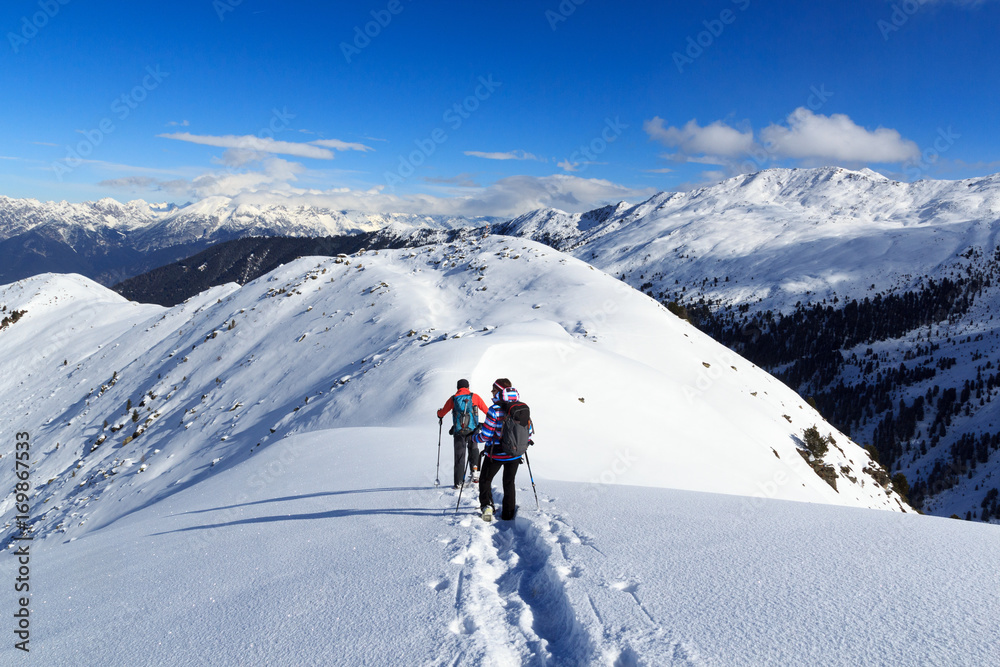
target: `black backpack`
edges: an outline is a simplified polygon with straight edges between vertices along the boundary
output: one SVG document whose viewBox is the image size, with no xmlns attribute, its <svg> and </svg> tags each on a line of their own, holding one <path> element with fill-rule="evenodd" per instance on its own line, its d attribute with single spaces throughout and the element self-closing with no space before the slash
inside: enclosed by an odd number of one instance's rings
<svg viewBox="0 0 1000 667">
<path fill-rule="evenodd" d="M 525 403 L 519 401 L 509 405 L 503 422 L 500 440 L 500 447 L 506 455 L 514 457 L 521 456 L 525 453 L 530 443 L 529 437 L 530 409 Z"/>
</svg>

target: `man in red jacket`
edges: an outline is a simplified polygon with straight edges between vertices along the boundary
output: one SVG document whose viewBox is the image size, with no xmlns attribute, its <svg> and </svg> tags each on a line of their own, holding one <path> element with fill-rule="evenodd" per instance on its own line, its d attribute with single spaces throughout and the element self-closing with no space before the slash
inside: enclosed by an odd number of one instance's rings
<svg viewBox="0 0 1000 667">
<path fill-rule="evenodd" d="M 457 384 L 457 391 L 437 413 L 440 423 L 449 411 L 453 411 L 453 425 L 449 432 L 454 438 L 454 488 L 458 488 L 463 480 L 466 467 L 466 457 L 468 453 L 468 466 L 473 475 L 473 480 L 476 481 L 478 470 L 479 450 L 475 436 L 479 426 L 478 410 L 484 414 L 489 410 L 480 395 L 471 393 L 469 381 L 461 378 Z"/>
</svg>

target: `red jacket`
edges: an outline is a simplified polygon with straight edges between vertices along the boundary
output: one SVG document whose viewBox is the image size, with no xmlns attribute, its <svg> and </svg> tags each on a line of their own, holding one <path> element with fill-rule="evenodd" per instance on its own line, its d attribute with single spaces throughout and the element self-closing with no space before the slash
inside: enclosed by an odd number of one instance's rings
<svg viewBox="0 0 1000 667">
<path fill-rule="evenodd" d="M 457 391 L 456 394 L 448 399 L 443 408 L 437 411 L 438 418 L 441 419 L 453 409 L 454 405 L 453 400 L 455 396 L 466 395 L 472 393 L 470 389 L 466 388 L 462 388 Z M 477 394 L 472 394 L 472 399 L 473 405 L 477 408 L 484 414 L 488 413 L 488 408 L 482 398 Z"/>
</svg>

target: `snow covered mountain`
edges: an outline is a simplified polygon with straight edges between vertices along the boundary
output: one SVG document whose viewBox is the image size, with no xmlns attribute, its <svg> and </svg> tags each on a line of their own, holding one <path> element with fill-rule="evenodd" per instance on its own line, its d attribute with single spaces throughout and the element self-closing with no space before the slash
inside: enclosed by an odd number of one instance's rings
<svg viewBox="0 0 1000 667">
<path fill-rule="evenodd" d="M 139 477 L 148 494 L 163 495 L 207 461 L 226 466 L 290 434 L 326 428 L 380 425 L 406 427 L 432 413 L 447 396 L 453 375 L 469 375 L 475 387 L 489 388 L 494 376 L 513 375 L 535 405 L 540 435 L 548 422 L 556 426 L 536 457 L 549 476 L 586 483 L 628 459 L 616 482 L 750 495 L 782 472 L 788 481 L 773 493 L 777 498 L 901 510 L 898 496 L 872 479 L 867 454 L 830 428 L 794 393 L 671 314 L 654 301 L 585 264 L 528 241 L 495 237 L 450 246 L 366 253 L 352 257 L 301 259 L 248 284 L 218 287 L 172 309 L 132 303 L 80 276 L 41 275 L 2 288 L 4 313 L 24 313 L 2 331 L 3 404 L 11 406 L 4 428 L 26 428 L 59 445 L 38 464 L 49 494 L 77 494 L 80 474 L 99 485 L 125 460 L 149 460 L 150 474 Z M 822 480 L 796 452 L 803 430 L 815 424 L 837 441 L 824 458 L 836 468 L 835 485 Z M 676 419 L 653 438 L 650 422 L 627 419 L 634 391 Z M 66 522 L 66 502 L 35 526 L 40 535 L 56 530 L 77 531 L 79 521 Z M 568 466 L 562 460 L 575 450 L 581 460 Z"/>
<path fill-rule="evenodd" d="M 988 661 L 998 638 L 1000 576 L 990 564 L 1000 539 L 992 527 L 912 515 L 867 453 L 829 425 L 787 387 L 614 278 L 538 243 L 494 236 L 440 246 L 297 260 L 245 285 L 222 285 L 173 308 L 135 304 L 80 276 L 41 275 L 0 288 L 7 325 L 0 332 L 0 432 L 30 434 L 33 651 L 50 664 L 365 664 L 715 664 Z M 537 443 L 529 452 L 541 509 L 535 510 L 530 475 L 520 470 L 518 520 L 490 526 L 472 517 L 477 501 L 467 488 L 456 515 L 456 492 L 435 488 L 435 413 L 463 376 L 482 394 L 496 376 L 510 376 L 533 411 Z M 4 490 L 5 541 L 17 534 L 14 493 Z M 804 433 L 813 426 L 830 439 L 824 454 L 807 454 Z M 17 562 L 9 556 L 0 560 L 0 576 L 13 578 Z M 971 604 L 983 624 L 970 632 L 964 612 Z M 804 618 L 813 620 L 810 634 L 789 630 Z M 440 475 L 447 480 L 451 469 L 446 441 Z M 11 436 L 0 453 L 11 462 L 16 450 Z"/>
<path fill-rule="evenodd" d="M 109 285 L 168 263 L 188 257 L 216 242 L 249 236 L 321 237 L 372 231 L 392 226 L 403 228 L 449 228 L 494 222 L 491 218 L 468 219 L 445 216 L 339 211 L 309 206 L 256 205 L 224 197 L 212 197 L 181 207 L 138 200 L 123 204 L 110 198 L 77 204 L 0 197 L 0 282 L 9 282 L 45 272 L 77 272 Z"/>
<path fill-rule="evenodd" d="M 589 260 L 614 275 L 623 275 L 631 282 L 649 282 L 653 292 L 673 292 L 676 284 L 687 286 L 687 299 L 702 298 L 736 304 L 755 303 L 760 308 L 786 311 L 799 302 L 857 298 L 917 286 L 922 277 L 953 267 L 969 249 L 995 249 L 1000 210 L 1000 175 L 962 181 L 921 181 L 903 184 L 866 169 L 823 168 L 819 169 L 772 169 L 732 178 L 715 185 L 683 193 L 661 193 L 636 206 L 621 204 L 578 215 L 550 209 L 531 212 L 502 226 L 503 233 L 538 239 Z"/>
<path fill-rule="evenodd" d="M 535 211 L 498 228 L 502 232 L 541 240 L 600 267 L 665 302 L 678 302 L 714 336 L 782 377 L 803 395 L 814 397 L 823 413 L 860 442 L 874 445 L 886 465 L 905 474 L 925 511 L 987 520 L 999 518 L 996 487 L 1000 486 L 1000 417 L 994 408 L 1000 385 L 1000 335 L 993 320 L 1000 309 L 1000 175 L 961 181 L 895 182 L 870 170 L 820 169 L 774 169 L 738 177 L 688 193 L 660 194 L 636 206 L 621 204 L 576 216 L 553 210 Z"/>
</svg>

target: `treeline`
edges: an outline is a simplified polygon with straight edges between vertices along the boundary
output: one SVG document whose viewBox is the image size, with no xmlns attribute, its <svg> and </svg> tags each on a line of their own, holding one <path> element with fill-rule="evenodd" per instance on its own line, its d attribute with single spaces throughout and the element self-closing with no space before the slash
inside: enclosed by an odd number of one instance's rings
<svg viewBox="0 0 1000 667">
<path fill-rule="evenodd" d="M 809 399 L 828 421 L 847 434 L 870 427 L 871 445 L 888 471 L 898 467 L 903 455 L 923 456 L 946 440 L 952 444 L 930 473 L 911 483 L 910 499 L 917 508 L 928 498 L 955 485 L 1000 447 L 1000 434 L 950 433 L 954 417 L 971 414 L 991 400 L 991 392 L 1000 388 L 1000 377 L 989 360 L 958 387 L 933 386 L 915 397 L 904 389 L 926 383 L 958 363 L 956 357 L 934 357 L 941 344 L 934 340 L 936 325 L 946 320 L 953 323 L 969 312 L 977 297 L 1000 275 L 1000 250 L 987 263 L 939 279 L 923 278 L 919 287 L 899 294 L 878 294 L 872 297 L 797 306 L 791 313 L 751 312 L 747 303 L 734 308 L 700 298 L 684 300 L 686 289 L 677 294 L 660 293 L 659 298 L 672 310 L 735 351 L 765 369 Z M 846 351 L 908 336 L 917 341 L 903 356 L 903 363 L 888 364 L 889 355 L 869 348 L 863 353 Z M 641 286 L 652 295 L 651 281 Z M 702 285 L 717 285 L 720 280 L 706 281 Z"/>
<path fill-rule="evenodd" d="M 809 372 L 827 377 L 836 376 L 827 366 L 835 364 L 840 350 L 900 337 L 912 331 L 965 313 L 974 301 L 975 295 L 990 284 L 990 278 L 977 275 L 964 279 L 927 280 L 923 290 L 849 300 L 839 307 L 836 297 L 831 304 L 801 305 L 787 315 L 770 311 L 749 314 L 746 306 L 713 311 L 704 302 L 683 304 L 704 331 L 765 368 L 772 368 L 791 363 L 801 365 L 796 377 L 810 379 Z"/>
</svg>

